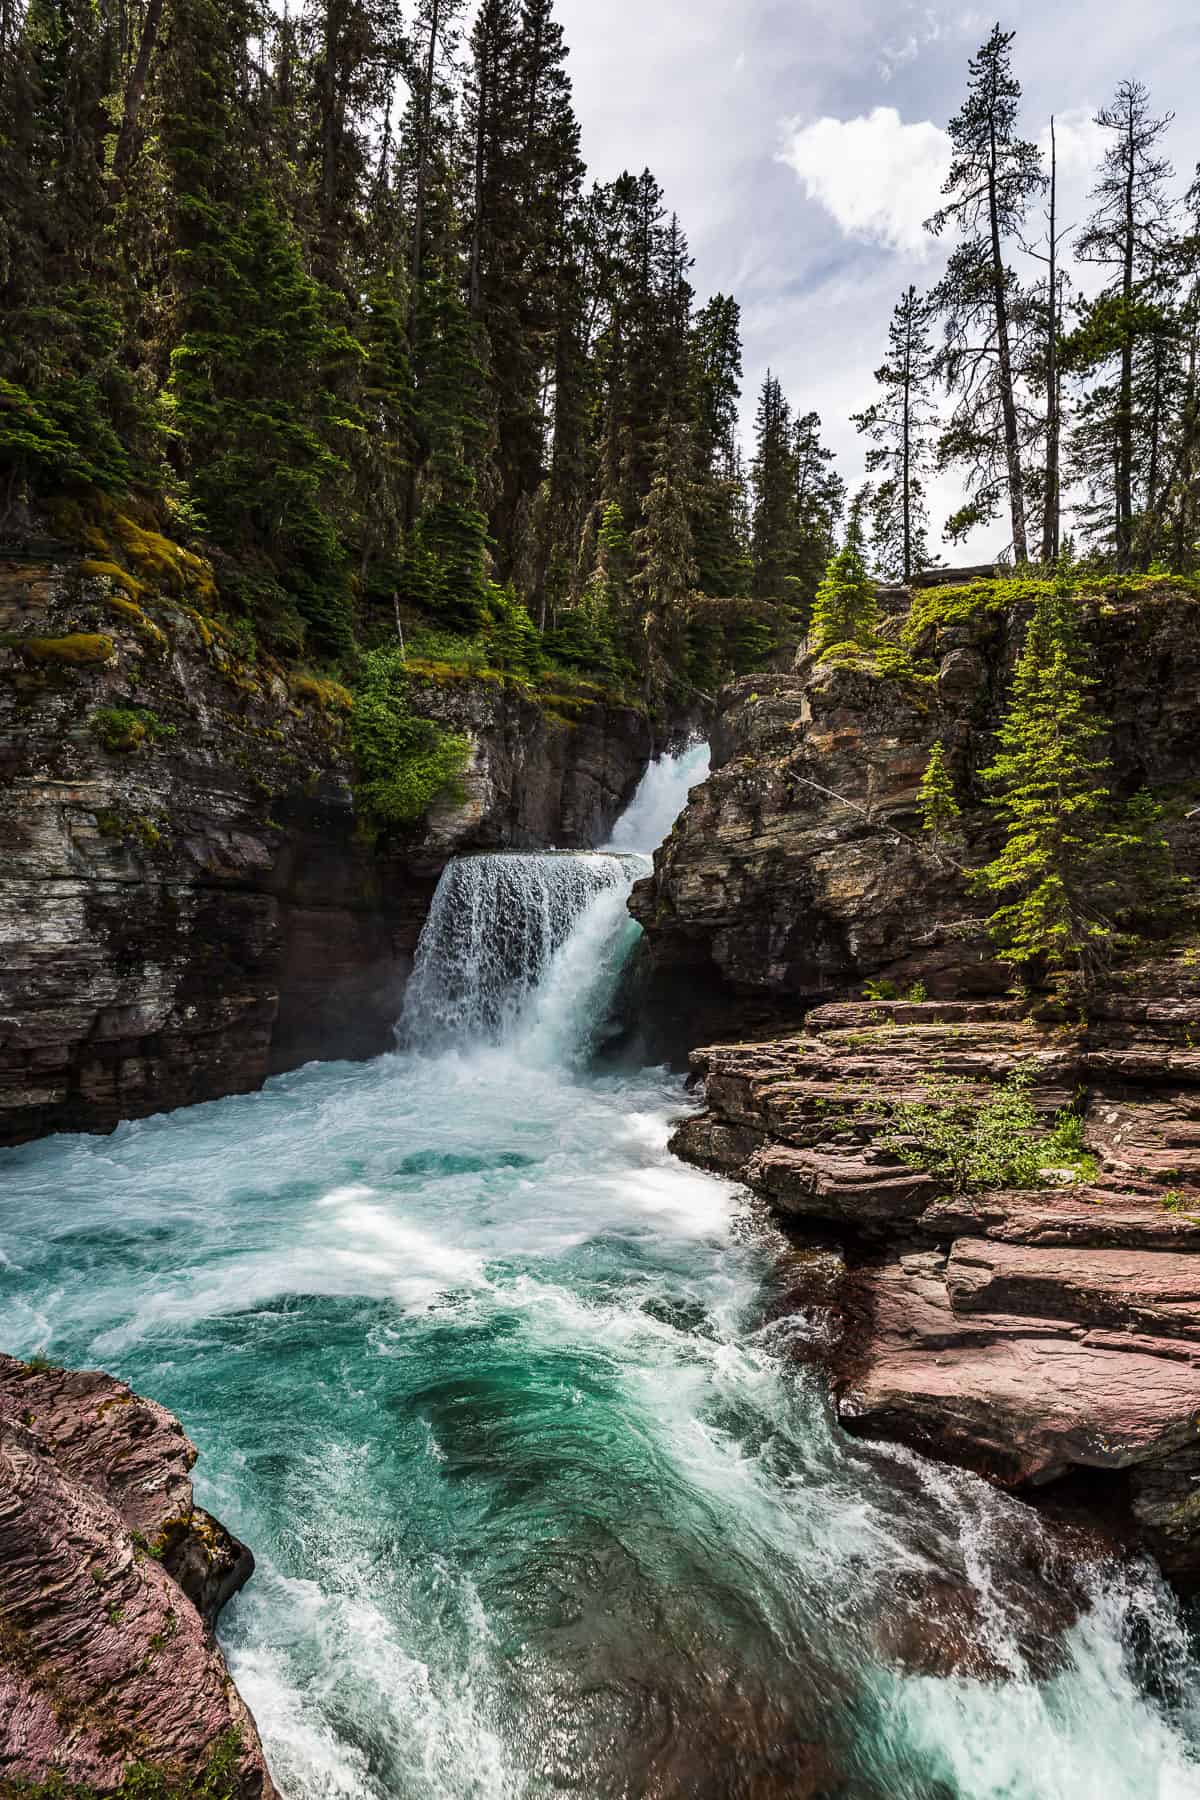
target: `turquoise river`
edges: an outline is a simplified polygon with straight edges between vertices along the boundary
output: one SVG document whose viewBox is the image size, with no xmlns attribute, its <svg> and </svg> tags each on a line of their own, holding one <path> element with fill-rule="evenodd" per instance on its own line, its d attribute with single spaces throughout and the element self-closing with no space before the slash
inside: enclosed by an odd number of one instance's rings
<svg viewBox="0 0 1200 1800">
<path fill-rule="evenodd" d="M 821 1376 L 800 1355 L 822 1321 L 782 1307 L 789 1249 L 743 1194 L 670 1158 L 669 1123 L 690 1103 L 678 1078 L 596 1057 L 635 933 L 624 899 L 702 768 L 698 752 L 654 766 L 607 853 L 467 859 L 448 869 L 426 930 L 395 1053 L 366 1066 L 313 1066 L 245 1096 L 122 1127 L 110 1138 L 60 1137 L 0 1155 L 0 1343 L 10 1352 L 111 1369 L 178 1412 L 201 1451 L 197 1495 L 256 1550 L 258 1574 L 224 1616 L 220 1634 L 286 1800 L 794 1800 L 1179 1800 L 1200 1795 L 1200 1664 L 1185 1615 L 1149 1566 L 1076 1570 L 1085 1600 L 1051 1642 L 1038 1621 L 1054 1606 L 1055 1560 L 1033 1513 L 971 1479 L 900 1451 L 846 1441 L 833 1423 Z M 942 1641 L 957 1628 L 986 1651 L 986 1676 L 957 1673 Z M 936 1622 L 921 1616 L 929 1594 L 942 1596 Z"/>
</svg>

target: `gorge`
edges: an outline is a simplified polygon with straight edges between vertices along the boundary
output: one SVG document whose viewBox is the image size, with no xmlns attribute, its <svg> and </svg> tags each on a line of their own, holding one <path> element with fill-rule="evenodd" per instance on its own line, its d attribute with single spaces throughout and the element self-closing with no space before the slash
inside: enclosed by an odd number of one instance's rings
<svg viewBox="0 0 1200 1800">
<path fill-rule="evenodd" d="M 285 1796 L 625 1795 L 979 1797 L 1023 1791 L 1020 1772 L 1036 1769 L 1039 1797 L 1190 1795 L 1199 1730 L 1187 1617 L 1154 1570 L 1097 1533 L 1047 1519 L 977 1479 L 893 1446 L 851 1442 L 833 1422 L 819 1365 L 830 1334 L 830 1253 L 794 1245 L 732 1186 L 672 1159 L 666 1140 L 685 1102 L 675 1077 L 600 1060 L 622 968 L 637 940 L 625 898 L 661 838 L 705 764 L 699 751 L 654 767 L 608 852 L 485 856 L 448 867 L 423 938 L 396 1051 L 368 1063 L 313 1066 L 272 1080 L 263 1090 L 121 1126 L 111 1138 L 56 1136 L 4 1153 L 0 1203 L 4 1344 L 23 1354 L 112 1369 L 178 1412 L 201 1447 L 197 1496 L 256 1551 L 258 1573 L 223 1616 L 222 1646 Z"/>
</svg>

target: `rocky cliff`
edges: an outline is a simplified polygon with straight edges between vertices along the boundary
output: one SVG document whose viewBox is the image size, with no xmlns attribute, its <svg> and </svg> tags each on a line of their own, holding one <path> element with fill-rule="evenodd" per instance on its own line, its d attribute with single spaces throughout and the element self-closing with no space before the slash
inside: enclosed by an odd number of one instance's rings
<svg viewBox="0 0 1200 1800">
<path fill-rule="evenodd" d="M 745 1014 L 748 1001 L 784 1017 L 820 1001 L 857 995 L 867 977 L 925 986 L 934 997 L 1002 993 L 1010 976 L 993 957 L 978 901 L 951 862 L 937 858 L 921 839 L 916 793 L 934 741 L 942 741 L 964 810 L 964 863 L 984 861 L 995 840 L 979 777 L 990 756 L 1029 609 L 1005 591 L 1020 584 L 983 583 L 901 597 L 911 607 L 880 662 L 824 663 L 804 658 L 793 673 L 745 677 L 722 692 L 713 737 L 713 773 L 656 859 L 655 875 L 635 893 L 633 909 L 647 933 L 657 974 L 705 997 L 709 1018 Z M 1181 868 L 1200 872 L 1200 817 L 1186 817 L 1200 802 L 1200 600 L 1166 582 L 1131 595 L 1100 593 L 1080 603 L 1096 650 L 1100 703 L 1114 723 L 1112 750 L 1121 793 L 1149 786 L 1166 805 L 1168 830 Z"/>
<path fill-rule="evenodd" d="M 1174 1576 L 1200 1576 L 1200 1333 L 1200 944 L 1179 930 L 1173 943 L 1123 967 L 1076 1021 L 1003 996 L 1010 976 L 993 957 L 979 902 L 957 864 L 982 861 L 996 841 L 980 785 L 1023 627 L 1023 608 L 1002 603 L 1003 583 L 905 599 L 911 609 L 877 663 L 800 665 L 794 674 L 740 681 L 722 697 L 714 767 L 635 897 L 660 983 L 703 993 L 705 1023 L 735 1027 L 751 1006 L 763 1022 L 755 1037 L 695 1052 L 707 1106 L 674 1139 L 680 1155 L 745 1182 L 805 1240 L 825 1246 L 814 1298 L 830 1329 L 823 1342 L 840 1417 L 851 1431 L 903 1441 L 1030 1493 L 1078 1472 L 1088 1503 L 1113 1510 Z M 1200 608 L 1190 594 L 1168 586 L 1086 600 L 1120 791 L 1149 786 L 1162 804 L 1179 867 L 1199 874 Z M 1015 1073 L 1027 1081 L 1041 1130 L 1070 1115 L 1076 1151 L 1071 1164 L 1001 1189 L 922 1166 L 921 1142 L 896 1145 L 895 1107 L 917 1103 L 936 1121 L 988 1103 Z M 915 794 L 934 741 L 944 742 L 964 807 L 963 844 L 954 860 L 934 855 L 923 840 Z M 911 992 L 910 1000 L 862 998 L 868 979 L 875 993 Z"/>
<path fill-rule="evenodd" d="M 176 1418 L 105 1375 L 67 1373 L 0 1357 L 0 1781 L 5 1792 L 53 1778 L 103 1793 L 119 1788 L 130 1766 L 149 1765 L 184 1792 L 207 1776 L 204 1791 L 233 1800 L 272 1800 L 275 1794 L 254 1724 L 234 1687 L 211 1631 L 218 1611 L 253 1571 L 251 1555 L 193 1502 L 190 1471 L 197 1455 Z"/>
<path fill-rule="evenodd" d="M 596 843 L 606 834 L 652 753 L 650 726 L 640 713 L 582 695 L 541 694 L 495 677 L 466 679 L 433 666 L 413 674 L 415 708 L 469 736 L 472 758 L 460 794 L 407 839 L 372 840 L 356 816 L 345 690 L 249 655 L 203 608 L 212 591 L 203 567 L 162 542 L 143 549 L 141 580 L 115 564 L 57 554 L 38 562 L 27 552 L 0 563 L 0 1144 L 63 1129 L 108 1130 L 121 1120 L 257 1087 L 268 1076 L 312 1060 L 363 1057 L 387 1048 L 419 931 L 440 872 L 450 855 L 475 849 Z"/>
</svg>

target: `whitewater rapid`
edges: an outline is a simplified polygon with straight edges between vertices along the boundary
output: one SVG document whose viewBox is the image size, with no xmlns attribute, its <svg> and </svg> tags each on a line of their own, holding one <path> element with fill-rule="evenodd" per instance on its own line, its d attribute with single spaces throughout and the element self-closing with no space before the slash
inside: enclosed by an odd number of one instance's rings
<svg viewBox="0 0 1200 1800">
<path fill-rule="evenodd" d="M 179 1412 L 201 1451 L 197 1497 L 256 1549 L 258 1574 L 223 1616 L 222 1639 L 286 1800 L 763 1800 L 808 1793 L 876 1800 L 1191 1800 L 1200 1794 L 1200 1673 L 1185 1616 L 1149 1567 L 1076 1569 L 1087 1604 L 1051 1641 L 1039 1625 L 1062 1571 L 1030 1512 L 971 1478 L 903 1452 L 847 1443 L 832 1423 L 821 1378 L 797 1356 L 820 1323 L 785 1308 L 794 1252 L 738 1191 L 670 1158 L 670 1123 L 690 1102 L 666 1072 L 593 1065 L 636 935 L 624 899 L 704 764 L 699 751 L 655 767 L 609 849 L 588 857 L 475 858 L 448 870 L 424 940 L 397 1053 L 368 1065 L 311 1067 L 249 1095 L 122 1127 L 111 1139 L 59 1138 L 0 1155 L 0 1343 L 12 1351 L 108 1367 Z M 887 1647 L 921 1629 L 925 1594 L 947 1590 L 997 1675 L 922 1674 Z"/>
</svg>

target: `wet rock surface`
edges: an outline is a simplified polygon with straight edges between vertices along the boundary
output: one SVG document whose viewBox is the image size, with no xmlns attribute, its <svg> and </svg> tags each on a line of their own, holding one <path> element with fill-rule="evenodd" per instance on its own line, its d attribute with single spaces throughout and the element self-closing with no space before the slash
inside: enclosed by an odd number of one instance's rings
<svg viewBox="0 0 1200 1800">
<path fill-rule="evenodd" d="M 233 637 L 182 599 L 143 594 L 140 606 L 76 560 L 42 564 L 0 559 L 0 1145 L 58 1130 L 110 1130 L 121 1120 L 256 1088 L 268 1077 L 312 1060 L 368 1057 L 388 1049 L 419 932 L 441 869 L 459 851 L 553 844 L 568 848 L 600 841 L 631 793 L 652 751 L 649 723 L 633 710 L 581 702 L 574 716 L 502 683 L 413 679 L 413 706 L 469 737 L 473 752 L 460 799 L 439 808 L 411 839 L 370 841 L 356 819 L 345 695 L 333 685 L 293 676 L 268 660 L 246 661 Z M 125 748 L 106 747 L 104 711 L 138 716 L 144 733 Z M 27 651 L 30 644 L 60 644 L 75 634 L 99 660 L 72 661 Z"/>
<path fill-rule="evenodd" d="M 1098 1004 L 1086 1026 L 1038 1022 L 1015 1004 L 863 1002 L 816 1008 L 801 1033 L 696 1052 L 708 1108 L 680 1125 L 673 1142 L 680 1155 L 745 1182 L 781 1216 L 808 1231 L 836 1229 L 844 1246 L 844 1272 L 829 1305 L 840 1327 L 824 1359 L 831 1367 L 840 1418 L 856 1434 L 892 1440 L 974 1469 L 1011 1488 L 1033 1490 L 1082 1468 L 1121 1481 L 1127 1515 L 1168 1573 L 1191 1580 L 1200 1574 L 1200 1204 L 1188 1129 L 1200 1092 L 1179 1079 L 1200 1004 L 1200 972 L 1184 952 L 1141 969 L 1144 986 L 1161 997 L 1137 1005 L 1127 993 Z M 960 1076 L 979 1097 L 1018 1068 L 1029 1073 L 1033 1101 L 1043 1121 L 1082 1099 L 1087 1166 L 1046 1176 L 1047 1186 L 998 1192 L 962 1192 L 880 1147 L 891 1102 L 930 1099 L 943 1075 Z M 1113 1083 L 1113 1036 L 1119 1027 L 1122 1065 Z"/>
<path fill-rule="evenodd" d="M 218 1609 L 252 1572 L 252 1556 L 193 1502 L 189 1472 L 197 1455 L 176 1418 L 108 1376 L 48 1369 L 0 1358 L 0 1781 L 41 1781 L 53 1773 L 103 1794 L 119 1787 L 128 1766 L 149 1762 L 185 1780 L 206 1770 L 217 1756 L 229 1755 L 231 1790 L 243 1800 L 271 1800 L 275 1794 L 253 1721 L 234 1687 L 211 1630 Z"/>
</svg>

